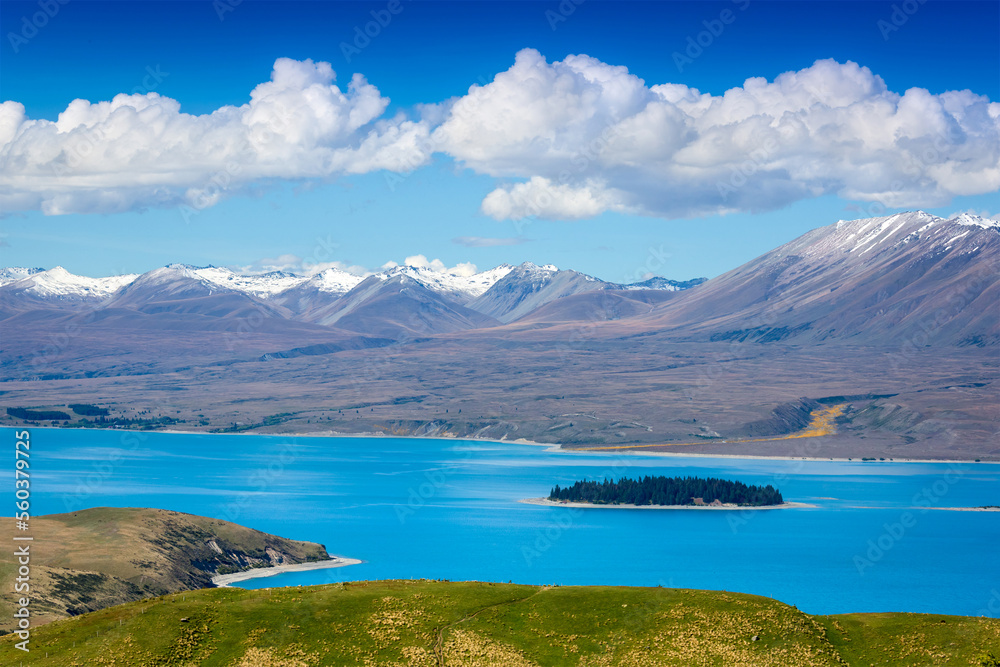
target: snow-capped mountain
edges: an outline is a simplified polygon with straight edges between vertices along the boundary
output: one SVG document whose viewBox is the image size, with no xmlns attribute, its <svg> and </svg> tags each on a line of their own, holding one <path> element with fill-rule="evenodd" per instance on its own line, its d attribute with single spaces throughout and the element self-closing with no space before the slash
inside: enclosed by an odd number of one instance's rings
<svg viewBox="0 0 1000 667">
<path fill-rule="evenodd" d="M 498 281 L 515 268 L 510 265 L 504 264 L 492 269 L 470 275 L 463 275 L 435 270 L 427 268 L 408 265 L 398 266 L 388 270 L 375 274 L 380 280 L 388 280 L 401 275 L 412 279 L 431 290 L 448 295 L 463 303 L 471 300 L 483 294 Z"/>
<path fill-rule="evenodd" d="M 301 318 L 306 319 L 308 314 L 325 307 L 356 287 L 364 278 L 333 267 L 308 277 L 301 277 L 298 283 L 284 290 L 265 296 L 268 302 L 284 306 Z"/>
<path fill-rule="evenodd" d="M 185 277 L 222 290 L 244 293 L 265 300 L 289 301 L 296 291 L 304 293 L 313 292 L 339 296 L 351 291 L 370 275 L 384 282 L 403 275 L 432 290 L 464 303 L 483 295 L 498 282 L 514 271 L 522 282 L 541 284 L 560 271 L 554 264 L 540 265 L 527 262 L 517 267 L 507 264 L 472 274 L 456 273 L 409 265 L 403 265 L 367 275 L 358 275 L 332 267 L 310 276 L 281 271 L 254 274 L 240 273 L 224 267 L 171 264 L 140 275 L 134 274 L 97 278 L 74 275 L 59 266 L 49 270 L 37 268 L 11 267 L 0 269 L 0 286 L 11 285 L 30 278 L 32 282 L 20 286 L 39 296 L 106 297 L 141 277 L 146 284 L 173 280 L 179 277 Z M 579 274 L 586 281 L 616 289 L 683 289 L 690 285 L 658 277 L 641 283 L 625 285 L 604 282 L 584 274 Z"/>
<path fill-rule="evenodd" d="M 452 292 L 432 289 L 406 272 L 395 272 L 392 276 L 372 275 L 365 279 L 356 287 L 338 299 L 301 315 L 303 321 L 320 324 L 377 336 L 408 339 L 412 337 L 445 333 L 498 325 L 497 321 L 462 305 L 458 300 L 451 298 Z"/>
<path fill-rule="evenodd" d="M 427 335 L 514 321 L 548 303 L 570 295 L 602 290 L 672 290 L 693 284 L 657 279 L 630 286 L 608 283 L 581 273 L 527 262 L 515 267 L 507 263 L 476 274 L 461 270 L 443 271 L 425 266 L 403 265 L 362 276 L 332 267 L 308 277 L 283 271 L 249 275 L 221 267 L 172 264 L 142 274 L 96 278 L 72 275 L 60 266 L 47 271 L 12 267 L 2 273 L 13 281 L 0 286 L 0 317 L 91 302 L 116 312 L 103 315 L 119 321 L 127 311 L 158 317 L 157 322 L 147 319 L 143 327 L 194 326 L 192 317 L 224 318 L 227 322 L 257 310 L 272 320 L 284 319 L 311 324 L 344 328 L 363 333 L 366 326 L 376 335 Z M 183 319 L 164 320 L 168 313 Z"/>
<path fill-rule="evenodd" d="M 90 314 L 93 320 L 120 331 L 133 330 L 147 331 L 224 332 L 237 335 L 252 335 L 275 333 L 313 335 L 317 329 L 295 321 L 290 311 L 227 285 L 220 285 L 204 276 L 199 268 L 181 264 L 173 264 L 143 274 L 118 291 L 97 310 Z M 231 338 L 227 344 L 233 348 L 237 343 Z M 208 273 L 212 277 L 218 279 L 218 274 Z"/>
<path fill-rule="evenodd" d="M 812 231 L 698 287 L 642 316 L 642 324 L 710 339 L 769 342 L 790 339 L 805 341 L 843 340 L 925 346 L 933 342 L 954 345 L 983 345 L 1000 343 L 1000 271 L 1000 222 L 969 215 L 946 219 L 918 211 L 882 217 L 840 222 Z"/>
<path fill-rule="evenodd" d="M 682 291 L 699 285 L 706 280 L 701 278 L 681 282 L 660 277 L 654 277 L 640 283 L 622 284 L 603 281 L 592 276 L 571 270 L 561 270 L 552 264 L 540 265 L 527 262 L 510 270 L 488 290 L 469 303 L 469 307 L 506 323 L 513 322 L 557 300 L 592 292 L 626 291 L 638 293 L 649 292 Z M 637 304 L 644 304 L 648 300 L 639 296 Z M 567 311 L 561 309 L 559 317 L 565 317 Z M 585 307 L 571 312 L 585 312 Z M 635 308 L 646 308 L 641 305 Z M 601 302 L 599 298 L 594 303 Z"/>
<path fill-rule="evenodd" d="M 706 278 L 698 278 L 686 281 L 678 281 L 656 276 L 641 282 L 617 285 L 617 289 L 628 291 L 655 290 L 664 291 L 680 291 L 694 287 L 706 281 Z"/>
<path fill-rule="evenodd" d="M 214 282 L 198 274 L 196 267 L 183 264 L 172 264 L 167 266 L 158 268 L 138 276 L 123 288 L 112 301 L 112 305 L 119 306 L 123 304 L 138 305 L 148 302 L 206 296 L 216 292 L 237 291 L 230 289 L 222 288 Z"/>
<path fill-rule="evenodd" d="M 292 273 L 277 271 L 260 274 L 240 274 L 229 269 L 212 266 L 198 268 L 189 266 L 192 273 L 220 287 L 244 293 L 263 298 L 279 293 L 303 283 L 307 278 Z"/>
<path fill-rule="evenodd" d="M 508 264 L 503 264 L 492 269 L 480 272 L 468 277 L 465 283 L 463 291 L 473 298 L 480 296 L 493 286 L 494 284 L 512 271 L 514 267 Z"/>
<path fill-rule="evenodd" d="M 525 331 L 573 322 L 601 322 L 600 331 L 614 336 L 646 331 L 678 340 L 812 343 L 842 341 L 859 344 L 986 346 L 1000 344 L 1000 274 L 1000 222 L 966 214 L 948 220 L 918 211 L 863 220 L 843 221 L 814 230 L 704 284 L 655 278 L 629 285 L 606 282 L 579 272 L 527 262 L 518 266 L 505 265 L 469 275 L 415 266 L 396 267 L 363 277 L 332 268 L 309 277 L 279 272 L 247 276 L 227 269 L 172 264 L 143 274 L 95 278 L 73 275 L 61 267 L 43 271 L 13 267 L 0 275 L 17 279 L 0 286 L 0 320 L 36 325 L 71 314 L 120 329 L 279 332 L 295 336 L 341 330 L 356 335 L 402 340 L 521 322 Z"/>
<path fill-rule="evenodd" d="M 973 226 L 983 228 L 1000 228 L 1000 220 L 964 213 L 952 219 L 956 224 L 964 226 Z"/>
<path fill-rule="evenodd" d="M 330 304 L 334 298 L 345 296 L 366 281 L 389 283 L 400 277 L 410 280 L 431 291 L 442 295 L 459 304 L 467 304 L 485 292 L 514 268 L 504 263 L 496 268 L 470 275 L 465 275 L 409 265 L 398 266 L 366 276 L 360 276 L 335 268 L 329 268 L 281 292 L 268 296 L 268 300 L 287 307 L 309 321 L 325 320 L 331 316 Z"/>
<path fill-rule="evenodd" d="M 45 271 L 41 268 L 15 267 L 0 268 L 0 286 L 19 281 L 24 279 L 30 276 Z"/>
<path fill-rule="evenodd" d="M 310 293 L 340 296 L 357 287 L 367 276 L 355 274 L 333 267 L 309 276 L 304 276 L 290 272 L 276 271 L 260 274 L 241 274 L 226 268 L 211 266 L 203 267 L 175 264 L 166 268 L 186 270 L 189 274 L 220 288 L 247 294 L 266 300 L 273 298 L 283 303 L 305 298 Z M 372 274 L 379 280 L 386 281 L 401 275 L 409 277 L 433 291 L 449 295 L 458 300 L 467 301 L 480 295 L 514 268 L 505 264 L 489 270 L 469 275 L 434 270 L 426 267 L 403 265 Z"/>
<path fill-rule="evenodd" d="M 609 284 L 587 275 L 572 270 L 560 270 L 552 265 L 540 266 L 530 262 L 526 262 L 508 272 L 489 289 L 476 299 L 469 303 L 469 307 L 505 323 L 511 322 L 556 299 L 578 293 L 603 289 Z"/>
<path fill-rule="evenodd" d="M 38 298 L 60 300 L 102 300 L 108 298 L 122 287 L 129 284 L 137 278 L 137 274 L 130 274 L 100 278 L 91 278 L 70 273 L 60 266 L 47 270 L 12 268 L 4 269 L 5 275 L 15 276 L 21 273 L 28 273 L 25 277 L 2 284 L 9 292 L 23 292 Z"/>
<path fill-rule="evenodd" d="M 896 250 L 905 244 L 919 242 L 922 252 L 942 252 L 949 249 L 958 241 L 981 230 L 1000 230 L 1000 222 L 964 213 L 949 220 L 920 211 L 882 217 L 849 221 L 842 220 L 837 222 L 834 229 L 820 240 L 809 244 L 803 253 L 807 256 L 818 256 L 830 253 L 850 253 L 858 257 Z M 964 247 L 964 252 L 975 252 L 976 247 Z"/>
<path fill-rule="evenodd" d="M 331 267 L 308 278 L 302 285 L 313 284 L 321 292 L 336 294 L 343 294 L 349 291 L 361 283 L 364 277 L 333 267 Z"/>
</svg>

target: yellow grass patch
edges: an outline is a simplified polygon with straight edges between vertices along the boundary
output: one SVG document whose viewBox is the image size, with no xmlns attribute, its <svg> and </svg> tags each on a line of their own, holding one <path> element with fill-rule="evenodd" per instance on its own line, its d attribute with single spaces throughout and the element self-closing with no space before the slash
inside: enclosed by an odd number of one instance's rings
<svg viewBox="0 0 1000 667">
<path fill-rule="evenodd" d="M 839 404 L 830 407 L 811 411 L 810 416 L 810 422 L 804 429 L 788 435 L 762 438 L 727 438 L 721 441 L 728 444 L 766 442 L 802 438 L 817 437 L 831 435 L 837 433 L 835 419 L 843 414 L 846 404 Z M 663 443 L 639 445 L 625 445 L 601 447 L 574 448 L 574 451 L 630 450 L 635 449 L 706 445 L 706 440 L 696 442 L 670 443 Z"/>
<path fill-rule="evenodd" d="M 538 667 L 537 663 L 531 661 L 515 648 L 501 642 L 490 639 L 474 632 L 463 630 L 453 630 L 450 635 L 442 650 L 445 665 L 451 667 Z"/>
</svg>

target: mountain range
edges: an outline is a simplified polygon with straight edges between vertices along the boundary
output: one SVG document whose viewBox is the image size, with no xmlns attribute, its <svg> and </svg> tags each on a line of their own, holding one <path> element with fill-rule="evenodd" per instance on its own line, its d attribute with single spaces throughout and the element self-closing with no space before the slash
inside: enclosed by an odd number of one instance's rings
<svg viewBox="0 0 1000 667">
<path fill-rule="evenodd" d="M 682 282 L 658 277 L 636 284 L 612 284 L 575 271 L 526 263 L 516 267 L 507 264 L 468 276 L 403 265 L 364 277 L 333 268 L 308 276 L 278 271 L 246 275 L 223 268 L 174 264 L 142 274 L 93 278 L 73 275 L 61 267 L 50 269 L 11 267 L 0 270 L 0 317 L 61 317 L 86 311 L 88 318 L 133 316 L 132 324 L 146 328 L 162 325 L 224 330 L 255 314 L 254 319 L 316 325 L 363 334 L 393 337 L 423 336 L 526 322 L 620 321 L 619 325 L 673 333 L 683 339 L 776 341 L 790 338 L 807 341 L 913 338 L 956 345 L 995 345 L 999 341 L 994 307 L 998 300 L 996 273 L 1000 222 L 964 214 L 948 221 L 919 211 L 887 217 L 836 223 L 813 231 L 709 282 L 701 278 Z"/>
<path fill-rule="evenodd" d="M 0 270 L 0 318 L 27 314 L 35 321 L 44 313 L 57 318 L 86 311 L 88 319 L 114 317 L 120 322 L 126 313 L 134 315 L 133 325 L 144 328 L 160 325 L 172 330 L 179 324 L 192 328 L 222 329 L 236 327 L 254 311 L 261 320 L 297 322 L 380 336 L 428 335 L 500 325 L 518 320 L 554 300 L 586 292 L 668 292 L 686 289 L 704 282 L 704 278 L 681 282 L 660 278 L 627 285 L 605 282 L 575 271 L 526 263 L 516 267 L 507 264 L 468 276 L 411 266 L 401 266 L 362 277 L 332 267 L 309 277 L 278 271 L 259 274 L 241 274 L 225 268 L 172 264 L 141 275 L 126 275 L 98 278 L 73 275 L 60 266 L 50 269 L 11 267 Z"/>
<path fill-rule="evenodd" d="M 137 276 L 87 278 L 56 269 L 9 268 L 0 271 L 0 377 L 3 406 L 23 408 L 57 407 L 73 402 L 116 406 L 122 419 L 153 414 L 202 429 L 225 428 L 266 432 L 336 431 L 526 439 L 578 446 L 683 446 L 687 452 L 801 454 L 801 441 L 783 439 L 804 427 L 823 406 L 838 405 L 836 434 L 819 439 L 831 454 L 1000 458 L 1000 222 L 967 214 L 945 219 L 918 211 L 821 226 L 719 277 L 682 282 L 658 278 L 630 285 L 606 282 L 575 271 L 526 263 L 464 276 L 405 265 L 362 277 L 331 268 L 309 277 L 280 272 L 246 275 L 220 268 L 171 265 Z"/>
</svg>

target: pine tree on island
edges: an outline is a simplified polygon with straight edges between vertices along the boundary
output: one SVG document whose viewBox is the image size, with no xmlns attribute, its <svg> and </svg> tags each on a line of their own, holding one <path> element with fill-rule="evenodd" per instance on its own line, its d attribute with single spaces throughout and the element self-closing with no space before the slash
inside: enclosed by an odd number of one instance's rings
<svg viewBox="0 0 1000 667">
<path fill-rule="evenodd" d="M 599 504 L 660 505 L 670 506 L 731 505 L 754 507 L 780 505 L 784 502 L 780 492 L 770 484 L 766 486 L 747 485 L 741 482 L 714 478 L 646 476 L 636 480 L 623 477 L 616 482 L 606 479 L 602 482 L 586 480 L 578 481 L 568 487 L 555 486 L 547 499 L 553 501 L 580 502 Z"/>
</svg>

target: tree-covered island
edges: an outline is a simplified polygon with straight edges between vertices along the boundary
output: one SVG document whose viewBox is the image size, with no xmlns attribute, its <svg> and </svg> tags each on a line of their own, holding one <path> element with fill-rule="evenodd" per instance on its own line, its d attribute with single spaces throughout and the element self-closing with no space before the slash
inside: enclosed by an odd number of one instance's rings
<svg viewBox="0 0 1000 667">
<path fill-rule="evenodd" d="M 771 485 L 764 486 L 748 485 L 741 482 L 714 478 L 647 476 L 637 480 L 622 478 L 616 482 L 606 479 L 602 482 L 583 480 L 565 488 L 555 485 L 547 500 L 613 505 L 617 504 L 679 506 L 730 505 L 755 507 L 780 505 L 784 502 L 780 491 Z"/>
</svg>

